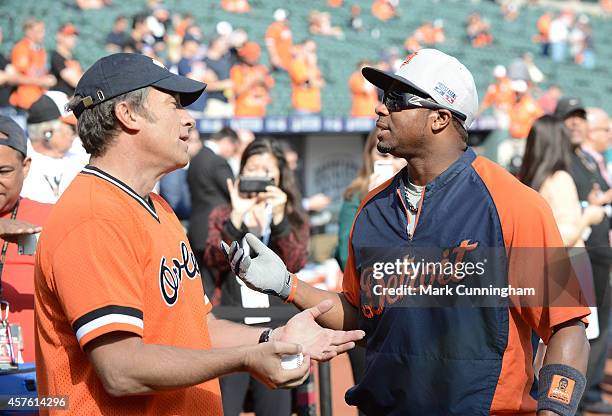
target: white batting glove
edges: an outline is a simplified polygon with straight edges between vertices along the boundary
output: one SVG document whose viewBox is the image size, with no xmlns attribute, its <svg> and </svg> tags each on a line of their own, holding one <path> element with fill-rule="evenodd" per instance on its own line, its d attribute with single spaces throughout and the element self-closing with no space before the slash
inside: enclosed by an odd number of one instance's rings
<svg viewBox="0 0 612 416">
<path fill-rule="evenodd" d="M 233 241 L 230 247 L 222 240 L 221 247 L 231 266 L 232 271 L 249 287 L 260 292 L 279 297 L 286 301 L 289 297 L 293 286 L 295 277 L 290 274 L 282 260 L 270 249 L 251 233 L 246 233 L 245 240 L 250 248 L 250 255 L 247 255 L 237 242 Z"/>
</svg>

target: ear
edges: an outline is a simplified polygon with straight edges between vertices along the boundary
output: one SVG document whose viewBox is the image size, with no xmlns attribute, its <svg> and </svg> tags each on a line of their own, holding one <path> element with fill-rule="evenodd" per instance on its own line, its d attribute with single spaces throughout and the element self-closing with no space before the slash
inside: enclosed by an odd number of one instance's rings
<svg viewBox="0 0 612 416">
<path fill-rule="evenodd" d="M 432 112 L 432 117 L 434 117 L 431 127 L 435 134 L 445 129 L 452 121 L 452 115 L 450 111 L 443 109 L 439 109 Z"/>
<path fill-rule="evenodd" d="M 140 131 L 142 119 L 126 102 L 122 101 L 115 105 L 114 112 L 116 117 L 119 121 L 126 129 L 134 131 Z"/>
<path fill-rule="evenodd" d="M 26 157 L 23 161 L 22 163 L 23 173 L 23 177 L 26 178 L 29 172 L 31 163 L 31 159 L 30 157 Z"/>
</svg>

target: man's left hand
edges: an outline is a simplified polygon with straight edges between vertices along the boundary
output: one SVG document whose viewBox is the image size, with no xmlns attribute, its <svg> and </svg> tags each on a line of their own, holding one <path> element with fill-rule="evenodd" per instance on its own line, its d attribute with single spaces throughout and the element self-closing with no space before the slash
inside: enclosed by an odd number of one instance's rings
<svg viewBox="0 0 612 416">
<path fill-rule="evenodd" d="M 3 240 L 8 241 L 13 243 L 17 243 L 19 237 L 25 235 L 38 233 L 42 231 L 42 227 L 28 223 L 23 221 L 10 219 L 0 219 L 0 236 Z"/>
<path fill-rule="evenodd" d="M 360 330 L 344 331 L 327 329 L 317 325 L 316 318 L 332 309 L 333 304 L 331 300 L 326 300 L 311 308 L 307 309 L 296 315 L 288 321 L 286 325 L 275 329 L 271 335 L 271 339 L 299 344 L 303 346 L 303 353 L 318 361 L 327 361 L 342 353 L 354 348 L 355 342 L 360 340 L 365 337 L 365 332 Z"/>
</svg>

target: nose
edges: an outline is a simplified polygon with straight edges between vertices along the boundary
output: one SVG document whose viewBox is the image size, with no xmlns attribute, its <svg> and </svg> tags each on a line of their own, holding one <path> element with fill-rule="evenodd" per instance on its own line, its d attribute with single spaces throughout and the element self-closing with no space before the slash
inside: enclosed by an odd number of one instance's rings
<svg viewBox="0 0 612 416">
<path fill-rule="evenodd" d="M 389 115 L 389 111 L 385 104 L 379 103 L 375 108 L 375 113 L 379 116 L 387 116 Z"/>
<path fill-rule="evenodd" d="M 194 127 L 195 125 L 195 121 L 194 119 L 186 109 L 182 109 L 181 112 L 181 124 L 189 128 L 190 129 Z"/>
</svg>

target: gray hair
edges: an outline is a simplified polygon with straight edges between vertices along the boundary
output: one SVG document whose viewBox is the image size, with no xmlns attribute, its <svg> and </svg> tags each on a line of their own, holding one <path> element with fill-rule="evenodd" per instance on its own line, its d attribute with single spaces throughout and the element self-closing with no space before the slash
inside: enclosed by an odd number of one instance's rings
<svg viewBox="0 0 612 416">
<path fill-rule="evenodd" d="M 122 125 L 116 117 L 115 112 L 115 106 L 121 102 L 126 102 L 130 108 L 150 121 L 155 121 L 145 107 L 145 102 L 151 87 L 146 87 L 120 95 L 90 108 L 86 108 L 78 118 L 77 129 L 77 134 L 81 139 L 84 149 L 93 157 L 98 157 L 103 155 L 122 129 Z M 82 97 L 77 95 L 70 100 L 66 107 L 69 110 L 73 111 L 81 101 Z"/>
<path fill-rule="evenodd" d="M 56 131 L 60 126 L 61 121 L 57 120 L 51 120 L 43 122 L 34 124 L 29 124 L 27 127 L 28 135 L 31 141 L 43 140 L 47 139 L 46 135 L 50 132 L 52 133 Z"/>
</svg>

